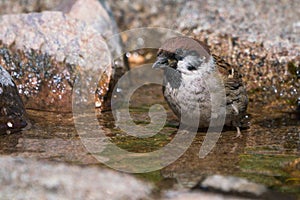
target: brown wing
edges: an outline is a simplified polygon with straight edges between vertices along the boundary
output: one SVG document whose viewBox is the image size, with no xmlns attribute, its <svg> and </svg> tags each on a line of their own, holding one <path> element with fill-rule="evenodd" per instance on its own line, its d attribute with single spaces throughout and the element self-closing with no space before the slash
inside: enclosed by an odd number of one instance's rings
<svg viewBox="0 0 300 200">
<path fill-rule="evenodd" d="M 246 112 L 248 102 L 247 93 L 242 80 L 242 76 L 237 66 L 230 65 L 226 61 L 219 57 L 215 55 L 212 55 L 214 59 L 216 65 L 219 71 L 223 78 L 223 81 L 225 86 L 227 106 L 227 113 L 230 123 L 228 121 L 227 125 L 231 125 L 239 127 L 241 126 L 241 123 L 240 123 Z"/>
</svg>

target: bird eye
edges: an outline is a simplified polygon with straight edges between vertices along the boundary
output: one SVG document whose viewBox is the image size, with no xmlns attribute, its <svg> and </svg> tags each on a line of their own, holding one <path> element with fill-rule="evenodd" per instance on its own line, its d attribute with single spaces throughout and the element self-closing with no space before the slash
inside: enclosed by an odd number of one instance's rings
<svg viewBox="0 0 300 200">
<path fill-rule="evenodd" d="M 175 59 L 178 60 L 183 60 L 183 51 L 180 49 L 176 49 L 175 54 Z"/>
<path fill-rule="evenodd" d="M 191 65 L 188 65 L 187 68 L 189 71 L 197 70 L 197 68 Z"/>
</svg>

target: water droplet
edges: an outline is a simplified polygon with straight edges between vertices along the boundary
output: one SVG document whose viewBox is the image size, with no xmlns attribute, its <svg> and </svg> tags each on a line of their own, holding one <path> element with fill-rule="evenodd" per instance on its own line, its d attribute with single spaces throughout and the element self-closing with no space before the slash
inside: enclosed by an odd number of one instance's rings
<svg viewBox="0 0 300 200">
<path fill-rule="evenodd" d="M 129 53 L 128 51 L 126 54 L 126 58 L 127 56 L 129 58 L 131 55 L 130 51 Z"/>
<path fill-rule="evenodd" d="M 276 87 L 274 86 L 272 86 L 274 93 L 278 93 L 278 91 Z"/>
<path fill-rule="evenodd" d="M 118 93 L 122 92 L 122 89 L 121 88 L 117 88 L 116 91 Z"/>
<path fill-rule="evenodd" d="M 11 122 L 7 122 L 7 126 L 10 128 L 14 127 L 13 126 L 13 123 Z"/>
<path fill-rule="evenodd" d="M 96 101 L 98 102 L 95 102 L 95 107 L 97 108 L 101 107 L 102 103 L 100 101 Z"/>
</svg>

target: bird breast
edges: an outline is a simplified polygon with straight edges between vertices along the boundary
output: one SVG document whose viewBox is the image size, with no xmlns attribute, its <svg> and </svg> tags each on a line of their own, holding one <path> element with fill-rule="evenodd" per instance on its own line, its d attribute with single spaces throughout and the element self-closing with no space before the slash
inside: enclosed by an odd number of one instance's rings
<svg viewBox="0 0 300 200">
<path fill-rule="evenodd" d="M 181 75 L 181 79 L 179 87 L 171 87 L 175 84 L 167 80 L 169 79 L 165 77 L 164 84 L 165 85 L 164 92 L 164 96 L 172 110 L 177 116 L 181 120 L 187 121 L 187 123 L 191 122 L 198 121 L 200 127 L 208 127 L 210 122 L 212 110 L 212 104 L 214 108 L 215 103 L 219 102 L 219 105 L 224 106 L 226 105 L 226 100 L 224 99 L 223 103 L 220 103 L 221 98 L 225 98 L 225 90 L 220 78 L 217 77 L 220 77 L 214 73 L 216 72 L 206 72 L 208 73 L 197 74 L 194 76 L 186 76 L 183 74 Z M 214 97 L 214 101 L 211 101 L 211 97 Z M 222 91 L 224 91 L 222 96 Z"/>
</svg>

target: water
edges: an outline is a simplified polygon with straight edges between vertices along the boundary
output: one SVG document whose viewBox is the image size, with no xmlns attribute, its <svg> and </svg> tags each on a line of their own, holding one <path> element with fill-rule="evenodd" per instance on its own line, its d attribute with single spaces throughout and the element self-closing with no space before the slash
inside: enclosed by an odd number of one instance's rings
<svg viewBox="0 0 300 200">
<path fill-rule="evenodd" d="M 222 133 L 221 137 L 212 151 L 203 159 L 198 158 L 198 153 L 205 136 L 205 132 L 199 132 L 190 147 L 180 158 L 170 165 L 158 171 L 142 174 L 135 175 L 142 179 L 153 182 L 157 186 L 158 190 L 191 188 L 206 175 L 216 174 L 233 175 L 247 178 L 256 182 L 265 184 L 273 189 L 289 193 L 295 193 L 300 194 L 299 184 L 300 180 L 299 166 L 300 138 L 300 123 L 295 114 L 275 112 L 264 110 L 251 103 L 248 110 L 250 118 L 250 128 L 242 131 L 243 137 L 236 139 L 236 131 L 226 131 Z M 78 165 L 93 165 L 108 168 L 100 163 L 86 150 L 79 137 L 74 126 L 73 118 L 71 113 L 57 113 L 31 110 L 27 110 L 33 125 L 31 129 L 15 134 L 0 136 L 0 151 L 2 155 L 20 156 L 67 163 Z M 130 136 L 115 127 L 113 116 L 109 110 L 102 113 L 98 123 L 104 127 L 107 137 L 120 147 L 129 151 L 142 153 L 154 151 L 169 143 L 176 136 L 178 121 L 166 104 L 161 94 L 161 89 L 159 85 L 147 85 L 137 90 L 131 100 L 130 113 L 137 124 L 149 124 L 148 108 L 155 103 L 163 105 L 168 113 L 167 123 L 160 133 L 152 137 L 143 139 Z"/>
</svg>

